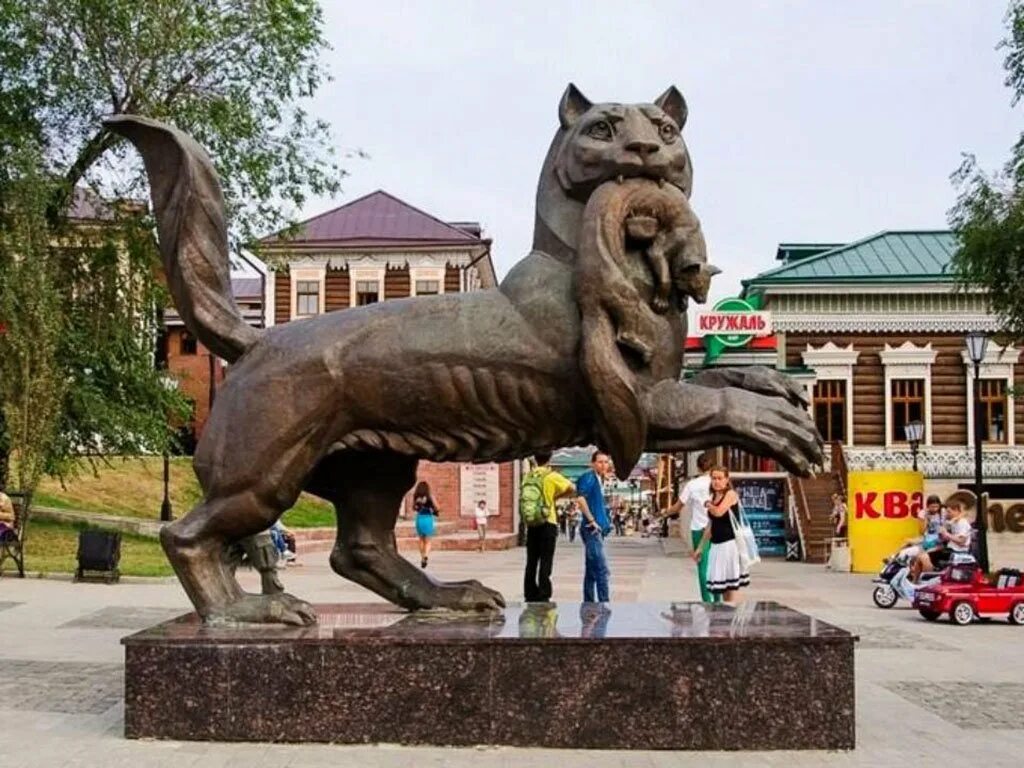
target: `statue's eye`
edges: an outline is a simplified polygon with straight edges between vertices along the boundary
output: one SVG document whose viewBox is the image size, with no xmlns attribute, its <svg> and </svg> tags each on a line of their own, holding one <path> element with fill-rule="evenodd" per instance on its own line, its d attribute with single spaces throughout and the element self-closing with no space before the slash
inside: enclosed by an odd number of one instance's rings
<svg viewBox="0 0 1024 768">
<path fill-rule="evenodd" d="M 674 141 L 678 134 L 676 127 L 671 123 L 666 122 L 661 124 L 659 131 L 661 137 L 664 142 L 669 143 Z"/>
<path fill-rule="evenodd" d="M 611 141 L 614 132 L 611 124 L 607 121 L 602 120 L 594 123 L 587 130 L 587 135 L 592 138 L 602 141 Z"/>
</svg>

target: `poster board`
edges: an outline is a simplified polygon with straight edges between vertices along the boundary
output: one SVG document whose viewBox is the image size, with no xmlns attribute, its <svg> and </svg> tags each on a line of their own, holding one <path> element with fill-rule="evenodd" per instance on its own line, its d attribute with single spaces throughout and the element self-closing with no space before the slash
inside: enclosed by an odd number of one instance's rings
<svg viewBox="0 0 1024 768">
<path fill-rule="evenodd" d="M 786 483 L 785 478 L 750 478 L 736 477 L 731 481 L 737 493 L 744 512 L 754 532 L 761 556 L 784 557 L 786 550 L 786 507 L 785 503 Z"/>
<path fill-rule="evenodd" d="M 460 517 L 474 517 L 477 504 L 480 499 L 486 500 L 489 516 L 496 516 L 500 513 L 499 467 L 497 463 L 470 464 L 466 463 L 460 466 Z"/>
</svg>

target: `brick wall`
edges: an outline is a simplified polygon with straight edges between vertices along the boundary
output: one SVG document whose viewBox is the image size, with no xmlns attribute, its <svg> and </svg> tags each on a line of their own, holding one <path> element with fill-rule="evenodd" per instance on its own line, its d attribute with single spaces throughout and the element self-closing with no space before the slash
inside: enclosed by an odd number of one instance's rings
<svg viewBox="0 0 1024 768">
<path fill-rule="evenodd" d="M 462 504 L 461 491 L 461 465 L 457 463 L 437 463 L 426 461 L 420 461 L 417 473 L 417 482 L 423 480 L 429 484 L 436 503 L 441 513 L 441 520 L 458 522 L 460 530 L 473 530 L 473 518 L 460 516 Z M 514 532 L 513 495 L 513 463 L 499 464 L 499 514 L 489 518 L 489 530 L 496 532 Z M 410 491 L 404 502 L 407 514 L 412 512 L 412 495 Z"/>
<path fill-rule="evenodd" d="M 196 354 L 181 354 L 182 338 L 185 332 L 183 328 L 169 328 L 168 333 L 168 353 L 167 357 L 168 371 L 179 381 L 179 388 L 195 405 L 193 420 L 193 428 L 198 439 L 209 416 L 209 363 L 211 354 L 200 342 L 196 342 Z M 219 358 L 214 357 L 215 375 L 218 386 L 224 377 L 224 366 Z"/>
</svg>

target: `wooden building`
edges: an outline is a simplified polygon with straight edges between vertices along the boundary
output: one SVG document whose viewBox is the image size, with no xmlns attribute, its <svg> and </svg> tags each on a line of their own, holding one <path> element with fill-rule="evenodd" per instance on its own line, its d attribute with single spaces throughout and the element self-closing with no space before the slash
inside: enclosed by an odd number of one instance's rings
<svg viewBox="0 0 1024 768">
<path fill-rule="evenodd" d="M 491 257 L 491 241 L 483 237 L 480 225 L 474 222 L 445 222 L 381 190 L 304 221 L 289 233 L 267 237 L 258 243 L 259 254 L 271 270 L 264 298 L 268 325 L 299 321 L 315 315 L 388 300 L 444 293 L 465 292 L 496 287 L 497 281 Z M 457 523 L 457 531 L 469 531 L 473 525 L 472 510 L 480 499 L 486 500 L 492 515 L 489 531 L 511 534 L 515 528 L 514 503 L 519 485 L 515 464 L 472 464 L 420 462 L 419 479 L 429 481 L 444 520 Z"/>
<path fill-rule="evenodd" d="M 982 292 L 958 289 L 949 269 L 956 242 L 949 231 L 887 231 L 844 246 L 781 244 L 777 252 L 781 265 L 744 282 L 746 295 L 758 294 L 771 314 L 777 341 L 777 366 L 803 379 L 810 393 L 815 420 L 825 440 L 843 445 L 846 462 L 851 469 L 906 469 L 913 459 L 903 429 L 915 419 L 925 424 L 918 462 L 926 478 L 926 490 L 943 493 L 973 479 L 973 367 L 965 349 L 965 334 L 975 330 L 993 334 L 998 327 Z M 1024 479 L 1024 403 L 1017 403 L 1013 390 L 1024 382 L 1024 369 L 1018 349 L 991 342 L 980 370 L 980 395 L 984 417 L 984 471 L 987 481 L 1001 483 Z"/>
</svg>

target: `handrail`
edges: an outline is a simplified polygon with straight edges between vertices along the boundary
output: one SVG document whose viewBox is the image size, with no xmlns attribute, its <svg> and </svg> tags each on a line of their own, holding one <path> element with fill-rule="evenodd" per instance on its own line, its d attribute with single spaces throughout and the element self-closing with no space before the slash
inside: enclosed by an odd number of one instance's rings
<svg viewBox="0 0 1024 768">
<path fill-rule="evenodd" d="M 848 484 L 848 466 L 846 460 L 842 442 L 834 440 L 831 444 L 831 467 L 833 475 L 837 481 L 839 486 L 839 491 L 843 498 L 846 499 Z"/>
</svg>

